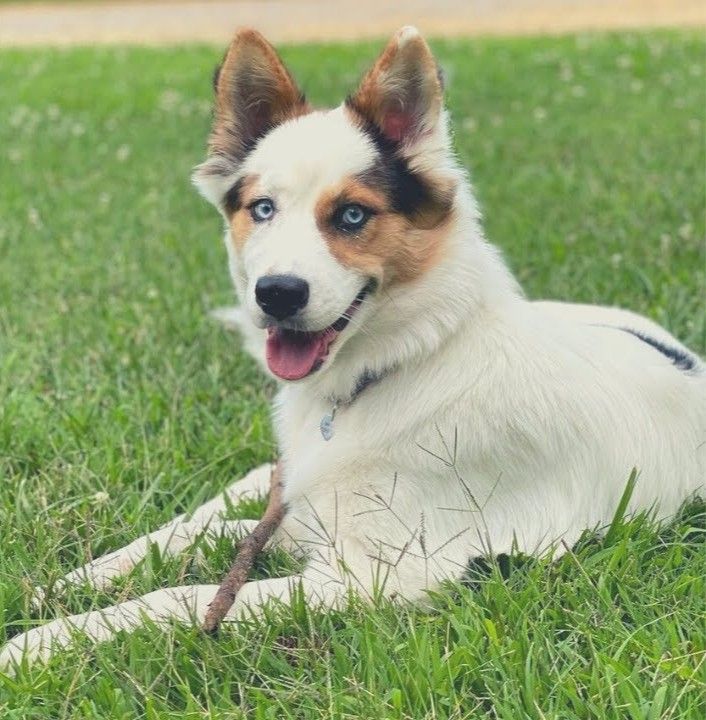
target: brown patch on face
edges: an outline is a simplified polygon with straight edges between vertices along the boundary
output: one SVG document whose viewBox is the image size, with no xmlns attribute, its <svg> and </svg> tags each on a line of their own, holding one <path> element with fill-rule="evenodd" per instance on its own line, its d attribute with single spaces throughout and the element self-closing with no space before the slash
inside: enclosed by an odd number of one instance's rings
<svg viewBox="0 0 706 720">
<path fill-rule="evenodd" d="M 380 157 L 370 168 L 359 175 L 358 179 L 367 186 L 378 188 L 380 192 L 384 192 L 392 209 L 408 218 L 416 229 L 431 230 L 442 223 L 451 210 L 456 186 L 454 181 L 434 177 L 410 170 L 408 163 L 393 150 L 386 146 L 378 147 Z"/>
<path fill-rule="evenodd" d="M 230 221 L 230 235 L 231 241 L 238 252 L 241 251 L 253 228 L 254 222 L 248 211 L 244 209 L 233 215 Z"/>
<path fill-rule="evenodd" d="M 372 185 L 368 177 L 350 179 L 320 197 L 315 208 L 317 226 L 324 237 L 332 254 L 342 265 L 354 269 L 388 287 L 396 284 L 410 282 L 423 275 L 438 262 L 444 246 L 449 226 L 450 208 L 431 225 L 420 224 L 396 210 L 386 189 Z M 336 212 L 340 207 L 351 203 L 360 205 L 370 210 L 371 214 L 366 224 L 359 231 L 349 232 L 336 228 L 334 222 Z"/>
<path fill-rule="evenodd" d="M 257 188 L 259 180 L 259 175 L 248 175 L 239 179 L 226 195 L 225 202 L 225 208 L 229 219 L 229 223 L 231 240 L 236 250 L 240 251 L 244 245 L 253 229 L 254 221 L 247 206 L 258 197 Z"/>
</svg>

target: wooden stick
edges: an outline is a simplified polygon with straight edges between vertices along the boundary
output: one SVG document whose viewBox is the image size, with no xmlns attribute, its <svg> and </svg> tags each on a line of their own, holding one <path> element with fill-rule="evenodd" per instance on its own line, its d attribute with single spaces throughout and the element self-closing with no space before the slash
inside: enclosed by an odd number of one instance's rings
<svg viewBox="0 0 706 720">
<path fill-rule="evenodd" d="M 207 633 L 215 633 L 225 616 L 232 606 L 239 591 L 246 581 L 257 555 L 272 536 L 284 517 L 284 508 L 282 502 L 281 469 L 278 462 L 273 467 L 270 483 L 270 493 L 267 507 L 260 521 L 253 531 L 241 541 L 239 550 L 228 573 L 222 582 L 213 600 L 209 606 L 202 628 Z"/>
</svg>

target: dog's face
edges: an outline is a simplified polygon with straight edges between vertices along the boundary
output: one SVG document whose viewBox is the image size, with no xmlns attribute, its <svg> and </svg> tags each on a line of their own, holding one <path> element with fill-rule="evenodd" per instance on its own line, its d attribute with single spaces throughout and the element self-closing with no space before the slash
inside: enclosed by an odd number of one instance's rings
<svg viewBox="0 0 706 720">
<path fill-rule="evenodd" d="M 216 107 L 209 159 L 195 171 L 195 180 L 204 195 L 218 207 L 227 222 L 227 243 L 233 280 L 255 326 L 267 328 L 266 353 L 269 369 L 282 380 L 299 380 L 331 365 L 347 338 L 365 329 L 366 317 L 373 314 L 391 286 L 411 284 L 434 265 L 443 250 L 445 230 L 453 208 L 454 185 L 438 168 L 449 147 L 442 107 L 442 90 L 435 62 L 425 42 L 415 30 L 406 28 L 396 35 L 351 98 L 334 110 L 312 110 L 273 49 L 259 34 L 249 30 L 238 32 L 215 78 Z"/>
</svg>

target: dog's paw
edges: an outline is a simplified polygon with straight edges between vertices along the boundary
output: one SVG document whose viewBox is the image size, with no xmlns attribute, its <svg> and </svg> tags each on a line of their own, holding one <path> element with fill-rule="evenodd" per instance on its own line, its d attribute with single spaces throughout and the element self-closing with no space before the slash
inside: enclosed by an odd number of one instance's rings
<svg viewBox="0 0 706 720">
<path fill-rule="evenodd" d="M 126 601 L 115 606 L 58 619 L 32 629 L 10 640 L 0 651 L 0 672 L 11 674 L 21 662 L 29 664 L 47 660 L 59 650 L 72 644 L 76 638 L 95 644 L 110 640 L 120 631 L 132 631 L 148 621 L 164 628 L 170 622 L 190 623 L 194 622 L 201 623 L 218 589 L 218 585 L 204 585 L 171 588 L 154 591 L 138 599 Z"/>
<path fill-rule="evenodd" d="M 41 607 L 49 595 L 60 595 L 70 586 L 88 584 L 94 589 L 103 590 L 108 588 L 114 580 L 129 573 L 146 555 L 148 548 L 148 543 L 142 540 L 100 557 L 93 561 L 77 569 L 70 572 L 55 582 L 51 588 L 51 593 L 36 587 L 32 599 L 32 603 L 35 608 Z"/>
<path fill-rule="evenodd" d="M 68 573 L 53 584 L 49 590 L 39 587 L 35 587 L 31 598 L 31 605 L 36 610 L 42 607 L 50 596 L 60 595 L 66 591 L 68 587 L 76 585 L 87 584 L 95 589 L 102 590 L 108 588 L 114 580 L 130 572 L 146 554 L 147 547 L 142 548 L 135 543 L 107 554 L 79 568 Z"/>
<path fill-rule="evenodd" d="M 149 617 L 150 608 L 144 605 L 138 600 L 128 602 L 112 607 L 57 619 L 32 629 L 13 638 L 0 650 L 0 672 L 10 673 L 23 661 L 30 665 L 40 662 L 45 662 L 60 650 L 73 644 L 75 639 L 89 640 L 95 644 L 111 639 L 119 630 L 137 627 L 142 621 L 142 613 Z"/>
<path fill-rule="evenodd" d="M 131 572 L 146 556 L 151 545 L 155 545 L 159 552 L 165 555 L 172 555 L 182 550 L 194 541 L 194 535 L 186 530 L 181 531 L 181 524 L 171 528 L 167 528 L 138 539 L 129 545 L 100 557 L 68 573 L 53 584 L 50 593 L 40 588 L 35 589 L 32 599 L 32 604 L 35 609 L 41 607 L 49 595 L 60 595 L 66 591 L 68 587 L 86 584 L 97 590 L 104 590 L 110 587 L 115 580 Z"/>
<path fill-rule="evenodd" d="M 212 513 L 201 513 L 198 517 L 182 522 L 176 522 L 138 539 L 126 546 L 101 557 L 67 574 L 53 585 L 51 594 L 62 594 L 69 586 L 87 584 L 95 589 L 102 590 L 110 587 L 114 580 L 132 571 L 145 557 L 152 547 L 158 551 L 162 557 L 171 557 L 195 547 L 198 559 L 213 546 L 215 540 L 220 536 L 230 536 L 237 540 L 245 536 L 257 526 L 257 520 L 241 520 L 231 521 L 213 520 Z M 32 603 L 36 610 L 46 601 L 48 594 L 44 589 L 36 588 L 33 595 Z"/>
<path fill-rule="evenodd" d="M 218 321 L 227 329 L 238 332 L 242 337 L 244 349 L 266 370 L 267 366 L 265 355 L 265 331 L 255 326 L 244 309 L 237 306 L 229 306 L 214 309 L 209 313 L 211 317 Z"/>
<path fill-rule="evenodd" d="M 48 660 L 56 649 L 63 647 L 69 644 L 75 629 L 62 618 L 32 629 L 15 637 L 6 643 L 0 650 L 0 672 L 12 674 L 17 666 L 24 661 L 31 665 L 36 662 Z"/>
<path fill-rule="evenodd" d="M 227 329 L 241 332 L 245 332 L 245 326 L 249 321 L 246 316 L 244 311 L 241 307 L 235 306 L 226 306 L 213 309 L 208 313 L 211 317 L 219 322 Z"/>
</svg>

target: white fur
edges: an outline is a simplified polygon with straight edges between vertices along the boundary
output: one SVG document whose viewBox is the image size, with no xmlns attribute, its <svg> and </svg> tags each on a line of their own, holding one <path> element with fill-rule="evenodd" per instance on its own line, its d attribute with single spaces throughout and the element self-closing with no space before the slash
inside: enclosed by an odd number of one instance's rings
<svg viewBox="0 0 706 720">
<path fill-rule="evenodd" d="M 610 522 L 633 467 L 639 473 L 628 511 L 655 509 L 659 517 L 669 516 L 690 496 L 702 490 L 706 476 L 706 373 L 702 364 L 692 371 L 681 371 L 661 353 L 620 328 L 630 327 L 685 350 L 671 335 L 648 320 L 619 309 L 525 300 L 497 250 L 484 240 L 470 186 L 451 154 L 444 114 L 435 133 L 410 151 L 410 162 L 457 183 L 454 218 L 441 261 L 421 279 L 370 297 L 336 344 L 336 351 L 320 371 L 304 381 L 282 385 L 274 404 L 274 426 L 279 440 L 287 515 L 275 540 L 309 559 L 302 576 L 249 583 L 228 618 L 236 620 L 247 607 L 259 611 L 269 598 L 289 599 L 292 586 L 300 584 L 308 601 L 333 606 L 350 586 L 368 597 L 376 592 L 418 601 L 444 578 L 459 578 L 470 556 L 513 551 L 540 552 L 575 542 L 583 530 Z M 280 220 L 249 239 L 240 255 L 228 239 L 232 272 L 244 311 L 228 311 L 223 317 L 243 330 L 247 348 L 262 362 L 263 320 L 252 298 L 254 280 L 265 272 L 296 272 L 309 280 L 313 299 L 305 322 L 323 327 L 341 315 L 364 279 L 335 262 L 313 222 L 313 205 L 321 193 L 346 175 L 364 169 L 372 160 L 372 147 L 339 109 L 294 120 L 268 135 L 239 171 L 259 174 L 263 191 L 278 198 Z M 144 619 L 202 619 L 216 586 L 159 590 L 138 601 L 50 623 L 11 640 L 0 656 L 5 666 L 17 660 L 26 649 L 30 658 L 47 657 L 53 647 L 69 643 L 76 627 L 99 641 L 112 636 L 112 627 L 133 628 Z M 66 583 L 87 580 L 99 587 L 132 568 L 153 541 L 164 551 L 180 550 L 217 518 L 225 505 L 217 500 L 185 518 L 67 576 Z M 319 431 L 320 420 L 331 408 L 331 396 L 346 399 L 365 369 L 387 374 L 348 405 L 338 409 L 333 439 L 326 443 Z M 270 471 L 264 467 L 228 490 L 233 499 L 265 492 Z"/>
<path fill-rule="evenodd" d="M 319 331 L 336 321 L 347 309 L 366 282 L 366 278 L 341 266 L 334 258 L 315 223 L 314 207 L 321 195 L 346 177 L 363 171 L 373 163 L 376 154 L 370 140 L 347 119 L 342 106 L 333 110 L 316 112 L 297 118 L 274 129 L 247 158 L 235 177 L 231 176 L 222 188 L 222 193 L 240 176 L 256 175 L 258 180 L 254 194 L 274 198 L 277 212 L 271 222 L 256 225 L 241 252 L 237 252 L 226 226 L 225 237 L 231 275 L 243 305 L 250 313 L 254 324 L 264 329 L 268 319 L 255 302 L 254 286 L 260 277 L 272 274 L 295 274 L 310 283 L 310 301 L 296 323 Z"/>
</svg>

